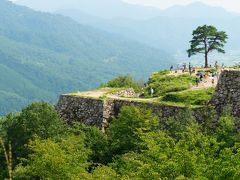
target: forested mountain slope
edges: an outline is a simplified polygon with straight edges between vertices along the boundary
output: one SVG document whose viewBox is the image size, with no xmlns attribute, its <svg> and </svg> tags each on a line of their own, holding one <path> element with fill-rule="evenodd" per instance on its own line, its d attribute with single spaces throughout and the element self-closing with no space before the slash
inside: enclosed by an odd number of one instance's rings
<svg viewBox="0 0 240 180">
<path fill-rule="evenodd" d="M 50 14 L 37 12 L 27 8 L 15 5 L 5 0 L 1 0 L 0 3 L 0 98 L 0 114 L 4 114 L 10 111 L 19 110 L 22 106 L 31 101 L 40 100 L 46 100 L 51 102 L 55 102 L 58 95 L 65 92 L 94 88 L 103 82 L 119 74 L 131 73 L 139 78 L 144 78 L 152 71 L 168 67 L 173 58 L 163 51 L 154 49 L 147 46 L 121 37 L 117 35 L 111 34 L 89 27 L 81 25 L 69 18 Z"/>
</svg>

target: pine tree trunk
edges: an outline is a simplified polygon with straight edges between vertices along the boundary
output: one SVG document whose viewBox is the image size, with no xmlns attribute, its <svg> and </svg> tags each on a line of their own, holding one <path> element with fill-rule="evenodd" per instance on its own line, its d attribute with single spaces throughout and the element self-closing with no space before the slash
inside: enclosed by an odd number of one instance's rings
<svg viewBox="0 0 240 180">
<path fill-rule="evenodd" d="M 208 68 L 208 53 L 205 53 L 205 68 Z"/>
</svg>

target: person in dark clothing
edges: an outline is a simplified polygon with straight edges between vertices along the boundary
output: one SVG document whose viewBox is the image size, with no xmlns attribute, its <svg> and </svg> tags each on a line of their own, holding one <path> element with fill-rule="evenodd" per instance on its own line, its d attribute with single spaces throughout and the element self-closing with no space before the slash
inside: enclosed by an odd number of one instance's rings
<svg viewBox="0 0 240 180">
<path fill-rule="evenodd" d="M 184 63 L 183 66 L 183 73 L 186 71 L 187 67 L 186 63 Z"/>
<path fill-rule="evenodd" d="M 212 86 L 214 86 L 215 82 L 214 78 L 212 78 Z"/>
<path fill-rule="evenodd" d="M 197 76 L 195 81 L 196 83 L 197 88 L 199 84 L 199 79 L 198 80 Z"/>
<path fill-rule="evenodd" d="M 190 76 L 192 73 L 192 69 L 190 61 L 189 63 L 189 70 Z"/>
<path fill-rule="evenodd" d="M 200 74 L 200 82 L 202 82 L 203 76 L 204 75 Z"/>
</svg>

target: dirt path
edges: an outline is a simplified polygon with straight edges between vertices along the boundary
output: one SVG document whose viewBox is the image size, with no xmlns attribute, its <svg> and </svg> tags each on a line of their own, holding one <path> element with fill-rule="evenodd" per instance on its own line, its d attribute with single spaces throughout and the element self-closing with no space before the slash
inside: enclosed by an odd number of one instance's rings
<svg viewBox="0 0 240 180">
<path fill-rule="evenodd" d="M 80 92 L 73 94 L 79 96 L 88 97 L 99 98 L 105 95 L 108 91 L 104 89 L 101 89 L 97 90 L 83 92 Z"/>
<path fill-rule="evenodd" d="M 106 88 L 102 88 L 104 89 L 99 89 L 91 91 L 81 92 L 74 93 L 73 95 L 78 96 L 84 97 L 97 98 L 106 97 L 112 99 L 127 100 L 132 101 L 130 100 L 145 102 L 153 102 L 158 100 L 158 98 L 143 98 L 131 97 L 133 98 L 129 97 L 120 97 L 116 95 L 114 95 L 108 92 L 112 89 Z"/>
<path fill-rule="evenodd" d="M 214 89 L 216 86 L 218 81 L 217 77 L 211 78 L 213 77 L 210 77 L 206 79 L 202 79 L 204 80 L 197 85 L 199 86 L 193 85 L 191 85 L 193 86 L 189 89 L 185 91 L 190 91 L 204 89 L 213 87 Z M 214 79 L 214 84 L 212 83 L 212 79 Z"/>
<path fill-rule="evenodd" d="M 202 90 L 201 89 L 211 88 L 211 87 L 215 88 L 218 82 L 218 78 L 217 77 L 211 78 L 213 77 L 209 77 L 206 79 L 203 78 L 203 81 L 198 84 L 198 86 L 195 85 L 197 84 L 192 84 L 190 89 L 184 91 Z M 178 76 L 183 75 L 189 75 L 189 72 L 184 72 L 183 74 L 182 70 L 177 70 L 176 72 L 174 71 L 170 72 L 170 75 Z M 212 83 L 212 79 L 214 79 L 214 83 Z M 198 69 L 196 70 L 200 70 L 202 69 Z M 195 75 L 197 74 L 192 74 Z M 204 70 L 206 70 L 205 68 Z"/>
</svg>

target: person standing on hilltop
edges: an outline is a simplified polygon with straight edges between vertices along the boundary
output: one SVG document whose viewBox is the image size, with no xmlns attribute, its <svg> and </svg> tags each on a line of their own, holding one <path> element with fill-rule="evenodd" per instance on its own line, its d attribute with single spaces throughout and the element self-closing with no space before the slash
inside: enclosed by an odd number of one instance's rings
<svg viewBox="0 0 240 180">
<path fill-rule="evenodd" d="M 220 73 L 218 72 L 216 74 L 217 80 L 218 82 L 220 75 Z"/>
<path fill-rule="evenodd" d="M 151 97 L 153 97 L 154 91 L 154 90 L 151 86 L 150 91 Z"/>
<path fill-rule="evenodd" d="M 186 63 L 184 63 L 183 66 L 183 74 L 185 72 L 187 67 Z"/>
<path fill-rule="evenodd" d="M 215 65 L 216 71 L 218 68 L 218 60 L 217 62 L 216 60 Z"/>
<path fill-rule="evenodd" d="M 208 74 L 206 73 L 204 76 L 204 83 L 206 83 L 208 78 Z"/>
<path fill-rule="evenodd" d="M 203 74 L 201 72 L 200 77 L 200 82 L 202 82 L 203 78 Z"/>
<path fill-rule="evenodd" d="M 190 77 L 192 73 L 192 69 L 190 61 L 189 64 L 189 69 Z"/>
<path fill-rule="evenodd" d="M 215 81 L 213 77 L 212 80 L 212 87 L 214 87 Z"/>
<path fill-rule="evenodd" d="M 196 77 L 195 83 L 196 81 L 196 87 L 198 87 L 199 83 L 199 79 Z"/>
</svg>

